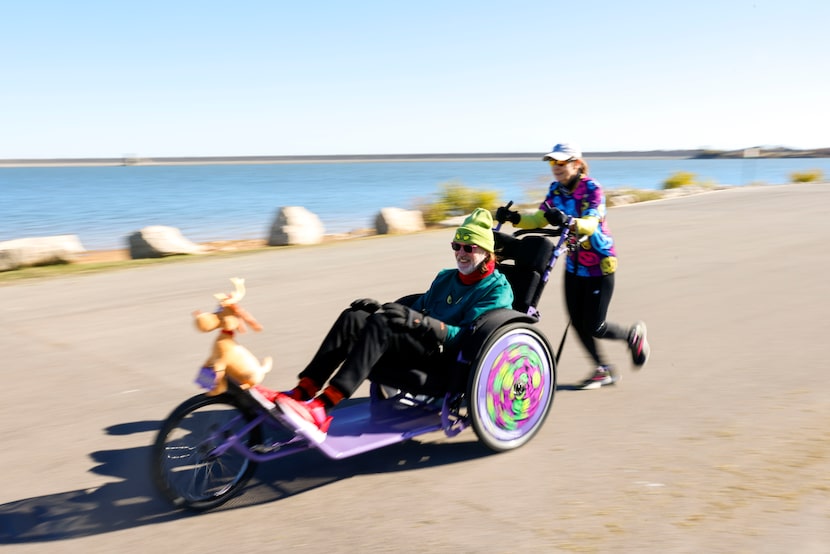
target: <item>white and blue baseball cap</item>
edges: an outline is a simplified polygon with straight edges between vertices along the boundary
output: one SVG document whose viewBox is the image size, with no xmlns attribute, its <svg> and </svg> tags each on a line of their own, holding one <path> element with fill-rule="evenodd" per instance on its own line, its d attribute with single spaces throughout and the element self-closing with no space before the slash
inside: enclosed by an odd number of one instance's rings
<svg viewBox="0 0 830 554">
<path fill-rule="evenodd" d="M 554 146 L 551 152 L 547 153 L 543 158 L 543 161 L 555 160 L 560 161 L 565 161 L 575 159 L 582 159 L 582 153 L 580 149 L 573 144 L 565 143 L 559 143 Z"/>
</svg>

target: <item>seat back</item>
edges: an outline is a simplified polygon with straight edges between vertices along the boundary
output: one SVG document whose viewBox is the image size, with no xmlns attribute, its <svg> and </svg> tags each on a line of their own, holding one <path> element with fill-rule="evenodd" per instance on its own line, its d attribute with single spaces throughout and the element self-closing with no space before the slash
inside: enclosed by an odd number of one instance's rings
<svg viewBox="0 0 830 554">
<path fill-rule="evenodd" d="M 513 306 L 514 310 L 527 314 L 529 308 L 536 307 L 540 299 L 545 283 L 543 277 L 547 269 L 555 248 L 555 243 L 545 236 L 535 235 L 526 235 L 520 238 L 515 237 L 501 233 L 494 233 L 496 237 L 496 253 L 498 260 L 497 267 L 505 276 L 510 283 L 513 290 L 514 298 Z"/>
</svg>

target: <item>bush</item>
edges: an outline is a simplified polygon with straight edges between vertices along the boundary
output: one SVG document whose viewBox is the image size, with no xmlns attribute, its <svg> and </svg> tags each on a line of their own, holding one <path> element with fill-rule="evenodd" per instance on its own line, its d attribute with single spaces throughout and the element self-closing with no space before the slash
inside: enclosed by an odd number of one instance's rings
<svg viewBox="0 0 830 554">
<path fill-rule="evenodd" d="M 673 174 L 663 182 L 663 189 L 666 190 L 674 189 L 687 186 L 693 186 L 698 184 L 696 174 L 689 172 L 681 171 Z"/>
<path fill-rule="evenodd" d="M 422 202 L 418 204 L 418 208 L 422 213 L 426 224 L 435 224 L 451 217 L 466 215 L 478 207 L 493 211 L 499 206 L 500 192 L 481 190 L 466 186 L 457 182 L 450 182 L 439 185 L 438 198 L 431 202 Z"/>
<path fill-rule="evenodd" d="M 797 183 L 802 183 L 823 181 L 823 171 L 818 169 L 792 172 L 790 175 L 790 182 Z"/>
</svg>

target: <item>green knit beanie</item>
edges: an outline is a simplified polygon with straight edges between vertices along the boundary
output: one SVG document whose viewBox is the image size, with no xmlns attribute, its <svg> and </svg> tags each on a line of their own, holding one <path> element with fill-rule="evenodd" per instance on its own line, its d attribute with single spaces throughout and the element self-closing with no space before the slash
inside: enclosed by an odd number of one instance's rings
<svg viewBox="0 0 830 554">
<path fill-rule="evenodd" d="M 490 252 L 494 252 L 494 236 L 492 231 L 493 219 L 492 215 L 489 211 L 482 208 L 476 208 L 464 221 L 462 225 L 456 230 L 454 238 L 455 242 L 466 244 L 474 244 Z"/>
</svg>

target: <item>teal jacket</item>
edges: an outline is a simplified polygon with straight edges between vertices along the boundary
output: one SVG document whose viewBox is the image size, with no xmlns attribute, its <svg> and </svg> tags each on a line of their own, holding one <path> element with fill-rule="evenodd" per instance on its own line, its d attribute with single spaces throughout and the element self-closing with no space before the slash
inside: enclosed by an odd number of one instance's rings
<svg viewBox="0 0 830 554">
<path fill-rule="evenodd" d="M 511 287 L 506 278 L 497 270 L 480 281 L 471 285 L 466 285 L 461 282 L 456 269 L 444 269 L 436 276 L 428 291 L 413 304 L 412 308 L 445 323 L 448 331 L 446 345 L 451 345 L 462 331 L 481 315 L 493 309 L 512 308 L 513 294 Z"/>
</svg>

